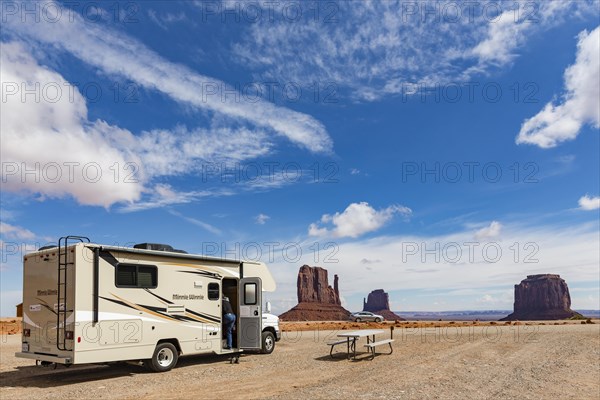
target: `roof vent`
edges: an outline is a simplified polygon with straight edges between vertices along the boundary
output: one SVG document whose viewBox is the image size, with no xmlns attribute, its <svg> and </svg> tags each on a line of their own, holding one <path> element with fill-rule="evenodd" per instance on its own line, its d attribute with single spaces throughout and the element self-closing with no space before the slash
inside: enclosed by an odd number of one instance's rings
<svg viewBox="0 0 600 400">
<path fill-rule="evenodd" d="M 183 250 L 174 249 L 171 245 L 166 244 L 154 243 L 141 243 L 133 246 L 133 248 L 140 249 L 152 250 L 157 251 L 163 251 L 181 253 L 187 254 L 187 252 Z"/>
</svg>

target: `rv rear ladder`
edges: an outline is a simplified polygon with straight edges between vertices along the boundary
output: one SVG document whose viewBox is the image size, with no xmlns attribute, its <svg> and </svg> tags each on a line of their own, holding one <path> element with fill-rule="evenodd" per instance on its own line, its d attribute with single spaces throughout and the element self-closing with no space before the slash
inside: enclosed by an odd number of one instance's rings
<svg viewBox="0 0 600 400">
<path fill-rule="evenodd" d="M 72 261 L 69 261 L 68 251 L 69 241 L 90 242 L 87 237 L 75 236 L 67 236 L 59 238 L 58 247 L 58 264 L 57 295 L 57 303 L 56 308 L 57 322 L 56 326 L 57 330 L 56 345 L 59 350 L 72 350 L 67 347 L 67 340 L 66 335 L 68 314 L 75 311 L 71 309 L 67 309 L 68 279 L 68 265 L 75 265 L 75 254 L 73 254 Z"/>
</svg>

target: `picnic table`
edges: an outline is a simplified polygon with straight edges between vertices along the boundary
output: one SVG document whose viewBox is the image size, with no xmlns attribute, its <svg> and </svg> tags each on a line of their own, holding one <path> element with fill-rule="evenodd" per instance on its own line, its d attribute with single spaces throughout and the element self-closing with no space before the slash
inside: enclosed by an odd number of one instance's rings
<svg viewBox="0 0 600 400">
<path fill-rule="evenodd" d="M 332 353 L 334 345 L 345 343 L 347 344 L 347 357 L 350 358 L 351 349 L 353 353 L 353 358 L 356 359 L 356 343 L 359 338 L 366 337 L 367 339 L 367 345 L 364 345 L 371 350 L 374 358 L 374 350 L 377 345 L 389 343 L 391 349 L 391 342 L 393 342 L 393 339 L 389 339 L 378 342 L 375 341 L 375 335 L 385 333 L 385 330 L 381 329 L 366 329 L 362 330 L 350 331 L 338 334 L 337 336 L 346 339 L 332 343 L 328 343 L 331 347 L 330 355 L 333 357 Z"/>
</svg>

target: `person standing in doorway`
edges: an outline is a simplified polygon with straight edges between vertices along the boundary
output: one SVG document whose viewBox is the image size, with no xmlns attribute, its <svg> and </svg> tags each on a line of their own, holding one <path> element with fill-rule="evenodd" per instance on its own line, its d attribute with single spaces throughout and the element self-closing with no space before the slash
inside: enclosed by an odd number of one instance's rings
<svg viewBox="0 0 600 400">
<path fill-rule="evenodd" d="M 233 310 L 228 297 L 224 296 L 222 300 L 222 305 L 223 321 L 226 337 L 226 345 L 225 349 L 232 349 L 232 331 L 236 320 L 236 316 L 233 312 Z"/>
</svg>

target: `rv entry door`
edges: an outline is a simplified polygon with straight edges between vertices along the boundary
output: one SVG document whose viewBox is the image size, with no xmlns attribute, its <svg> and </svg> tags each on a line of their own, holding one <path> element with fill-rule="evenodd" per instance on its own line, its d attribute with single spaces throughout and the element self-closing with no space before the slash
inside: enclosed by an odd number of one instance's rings
<svg viewBox="0 0 600 400">
<path fill-rule="evenodd" d="M 257 277 L 249 277 L 240 279 L 239 291 L 240 309 L 238 337 L 241 349 L 256 350 L 261 349 L 261 338 L 262 312 L 261 308 L 262 300 L 261 295 L 262 291 L 261 279 Z"/>
</svg>

